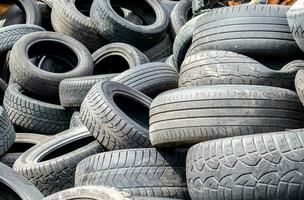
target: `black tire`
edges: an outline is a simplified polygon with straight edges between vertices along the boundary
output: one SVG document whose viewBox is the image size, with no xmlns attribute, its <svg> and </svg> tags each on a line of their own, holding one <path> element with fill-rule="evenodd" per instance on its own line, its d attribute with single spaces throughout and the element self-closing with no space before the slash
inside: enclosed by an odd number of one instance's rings
<svg viewBox="0 0 304 200">
<path fill-rule="evenodd" d="M 167 14 L 169 17 L 171 13 L 174 8 L 179 1 L 167 0 L 159 0 L 159 1 L 167 13 Z"/>
<path fill-rule="evenodd" d="M 5 81 L 0 78 L 0 105 L 2 106 L 3 105 L 3 101 L 6 89 L 7 89 L 7 84 L 4 82 Z"/>
<path fill-rule="evenodd" d="M 192 200 L 211 199 L 224 200 L 232 197 L 236 200 L 245 200 L 268 199 L 277 200 L 281 199 L 288 200 L 299 200 L 304 198 L 304 192 L 303 188 L 304 178 L 302 174 L 304 173 L 304 165 L 302 157 L 298 152 L 303 151 L 303 140 L 304 134 L 303 130 L 295 130 L 291 131 L 234 137 L 200 143 L 190 148 L 187 157 L 187 183 L 190 195 Z"/>
<path fill-rule="evenodd" d="M 279 87 L 295 90 L 294 82 L 296 71 L 281 71 L 271 70 L 253 59 L 243 55 L 226 51 L 207 50 L 187 57 L 184 61 L 181 68 L 179 82 L 179 87 L 185 87 L 209 85 L 227 85 L 231 84 L 238 85 L 261 85 Z"/>
<path fill-rule="evenodd" d="M 35 186 L 34 186 L 27 180 L 22 176 L 21 176 L 16 173 L 10 168 L 4 164 L 0 163 L 0 186 L 1 184 L 0 190 L 1 198 L 5 200 L 14 200 L 18 199 L 27 200 L 40 200 L 44 197 Z"/>
<path fill-rule="evenodd" d="M 148 58 L 140 51 L 136 48 L 128 44 L 122 43 L 112 43 L 110 44 L 105 46 L 99 49 L 95 52 L 92 54 L 93 60 L 95 65 L 93 74 L 95 75 L 100 74 L 107 74 L 120 73 L 130 68 L 143 64 L 150 62 Z"/>
<path fill-rule="evenodd" d="M 134 149 L 120 150 L 98 154 L 85 159 L 78 164 L 76 169 L 75 182 L 75 186 L 95 185 L 99 185 L 116 188 L 120 191 L 126 192 L 133 196 L 164 197 L 178 198 L 185 199 L 189 199 L 187 188 L 185 181 L 185 160 L 187 151 L 183 149 L 174 150 L 158 151 L 153 148 L 147 148 L 145 149 Z"/>
<path fill-rule="evenodd" d="M 161 5 L 158 1 L 144 0 L 132 0 L 132 2 L 127 2 L 123 0 L 119 0 L 115 1 L 115 8 L 123 7 L 124 8 L 130 10 L 135 13 L 143 19 L 147 19 L 148 18 L 143 16 L 150 16 L 151 20 L 145 22 L 146 26 L 140 26 L 131 23 L 119 16 L 114 10 L 109 0 L 97 0 L 93 2 L 90 14 L 93 22 L 102 36 L 110 42 L 122 42 L 130 44 L 142 50 L 151 47 L 159 42 L 164 35 L 169 22 L 168 16 L 167 16 L 165 11 Z"/>
<path fill-rule="evenodd" d="M 288 24 L 289 24 L 291 32 L 300 49 L 303 51 L 304 51 L 304 44 L 303 25 L 301 22 L 302 22 L 304 18 L 304 7 L 302 3 L 303 2 L 295 2 L 292 7 L 288 10 L 287 15 Z"/>
<path fill-rule="evenodd" d="M 13 144 L 15 139 L 15 131 L 13 125 L 10 121 L 3 107 L 0 107 L 0 156 L 4 155 Z"/>
<path fill-rule="evenodd" d="M 177 88 L 178 86 L 178 80 L 179 76 L 175 69 L 164 63 L 155 62 L 153 63 L 149 63 L 137 66 L 126 71 L 122 73 L 111 79 L 111 81 L 115 81 L 121 83 L 141 92 L 153 99 L 159 94 L 165 91 Z"/>
<path fill-rule="evenodd" d="M 16 42 L 11 53 L 9 62 L 10 66 L 10 70 L 18 84 L 27 91 L 40 96 L 53 97 L 59 97 L 59 84 L 63 79 L 81 76 L 91 75 L 93 70 L 93 60 L 89 51 L 79 42 L 72 38 L 59 33 L 47 32 L 42 32 L 38 33 L 32 33 L 23 37 Z M 68 61 L 64 68 L 57 69 L 55 65 L 52 69 L 40 69 L 29 60 L 30 55 L 34 57 L 42 54 L 50 55 L 61 58 Z M 49 44 L 49 48 L 41 48 L 45 46 Z"/>
<path fill-rule="evenodd" d="M 119 192 L 118 191 L 111 188 L 104 187 L 100 186 L 84 186 L 80 187 L 77 187 L 62 191 L 49 196 L 43 199 L 44 200 L 54 200 L 63 199 L 76 200 L 80 199 L 101 200 L 134 200 L 128 194 Z"/>
<path fill-rule="evenodd" d="M 51 137 L 49 140 L 39 143 L 21 155 L 16 161 L 13 168 L 16 172 L 26 177 L 46 196 L 68 188 L 74 187 L 74 175 L 77 164 L 84 158 L 103 151 L 101 147 L 90 134 L 84 126 L 67 130 Z"/>
<path fill-rule="evenodd" d="M 53 4 L 54 0 L 40 0 L 49 6 L 51 8 L 53 8 Z"/>
<path fill-rule="evenodd" d="M 71 107 L 80 107 L 81 104 L 85 97 L 93 86 L 97 83 L 101 81 L 109 80 L 114 77 L 118 74 L 105 74 L 103 75 L 99 75 L 82 77 L 66 79 L 61 82 L 59 87 L 60 101 L 61 105 L 68 108 Z"/>
<path fill-rule="evenodd" d="M 79 115 L 79 112 L 77 111 L 75 111 L 72 116 L 71 119 L 70 124 L 70 128 L 78 127 L 79 126 L 83 125 L 81 122 Z"/>
<path fill-rule="evenodd" d="M 151 146 L 149 139 L 148 128 L 149 130 L 149 121 L 148 116 L 151 99 L 145 95 L 120 83 L 109 81 L 103 81 L 105 82 L 100 82 L 94 85 L 82 103 L 80 111 L 80 117 L 81 121 L 88 129 L 102 146 L 108 150 L 122 149 L 127 148 L 138 148 L 143 147 L 143 148 Z"/>
<path fill-rule="evenodd" d="M 169 35 L 167 34 L 166 34 L 162 41 L 157 44 L 151 48 L 145 51 L 144 50 L 144 54 L 148 57 L 150 61 L 154 62 L 169 56 L 173 53 L 173 45 Z"/>
<path fill-rule="evenodd" d="M 107 42 L 98 32 L 93 24 L 93 23 L 88 15 L 93 0 L 85 1 L 77 1 L 77 5 L 75 5 L 76 1 L 64 0 L 60 0 L 58 1 L 54 1 L 53 6 L 51 17 L 52 24 L 55 31 L 59 32 L 72 37 L 83 43 L 91 52 L 96 50 L 102 46 L 104 46 Z"/>
<path fill-rule="evenodd" d="M 197 16 L 189 21 L 181 28 L 179 32 L 175 38 L 173 45 L 173 58 L 175 65 L 179 72 L 182 62 L 183 62 L 187 52 L 190 47 L 191 46 L 193 33 L 195 29 L 195 25 L 197 21 L 199 18 L 199 16 Z"/>
<path fill-rule="evenodd" d="M 44 102 L 33 98 L 26 93 L 20 86 L 16 84 L 12 84 L 7 88 L 4 99 L 4 106 L 9 118 L 13 124 L 23 128 L 25 132 L 26 131 L 44 134 L 48 135 L 52 134 L 56 134 L 69 128 L 69 124 L 72 113 L 69 111 L 65 110 L 62 106 L 54 104 Z"/>
<path fill-rule="evenodd" d="M 41 14 L 37 4 L 37 1 L 35 0 L 18 0 L 14 2 L 16 3 L 16 5 L 25 13 L 26 19 L 25 23 L 28 24 L 40 25 L 41 23 Z"/>
<path fill-rule="evenodd" d="M 0 21 L 0 26 L 1 28 L 17 24 L 24 24 L 25 22 L 25 16 L 23 14 L 22 10 L 16 5 L 12 5 L 5 13 L 1 14 Z"/>
<path fill-rule="evenodd" d="M 192 50 L 194 53 L 203 50 L 222 50 L 231 51 L 253 57 L 270 57 L 290 59 L 301 56 L 302 52 L 298 47 L 290 31 L 286 17 L 286 13 L 290 7 L 277 5 L 241 5 L 239 6 L 235 6 L 213 9 L 200 17 L 196 26 L 193 36 Z"/>
<path fill-rule="evenodd" d="M 46 3 L 42 2 L 37 2 L 37 4 L 41 14 L 41 26 L 44 28 L 48 31 L 54 31 L 53 26 L 52 28 L 51 17 L 51 11 L 52 11 L 51 9 Z"/>
<path fill-rule="evenodd" d="M 176 70 L 177 70 L 177 69 L 176 65 L 175 67 L 174 56 L 172 55 L 168 57 L 165 62 L 167 64 Z"/>
<path fill-rule="evenodd" d="M 186 146 L 205 141 L 221 138 L 249 134 L 263 133 L 288 129 L 300 128 L 304 126 L 304 110 L 295 92 L 285 89 L 266 86 L 240 85 L 215 85 L 213 86 L 204 86 L 173 90 L 159 95 L 152 103 L 150 111 L 150 139 L 153 146 L 161 147 L 178 146 Z"/>
<path fill-rule="evenodd" d="M 293 61 L 292 61 L 288 63 L 284 66 L 283 67 L 280 71 L 287 72 L 292 72 L 290 73 L 296 72 L 302 69 L 304 69 L 304 60 L 295 60 Z"/>
<path fill-rule="evenodd" d="M 0 162 L 1 162 L 12 168 L 14 163 L 21 154 L 27 150 L 35 145 L 48 139 L 49 137 L 45 135 L 34 134 L 26 133 L 16 133 L 16 138 L 14 142 L 14 143 L 2 157 L 0 157 Z"/>
<path fill-rule="evenodd" d="M 295 84 L 296 90 L 300 100 L 301 100 L 301 101 L 304 106 L 304 70 L 299 70 L 296 75 L 295 82 Z"/>
<path fill-rule="evenodd" d="M 186 23 L 188 21 L 192 18 L 192 0 L 180 0 L 177 4 L 172 11 L 170 15 L 170 25 L 172 38 L 175 38 L 178 33 L 180 30 Z"/>
<path fill-rule="evenodd" d="M 18 40 L 23 36 L 33 32 L 45 31 L 44 30 L 42 27 L 34 25 L 24 24 L 20 24 L 18 25 L 13 25 L 6 27 L 0 29 L 0 53 L 4 53 L 12 48 L 17 41 Z"/>
</svg>

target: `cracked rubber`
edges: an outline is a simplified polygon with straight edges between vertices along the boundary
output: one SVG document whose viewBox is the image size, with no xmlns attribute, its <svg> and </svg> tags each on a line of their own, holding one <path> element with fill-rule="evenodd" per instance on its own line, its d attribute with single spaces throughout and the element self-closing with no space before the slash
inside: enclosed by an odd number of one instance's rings
<svg viewBox="0 0 304 200">
<path fill-rule="evenodd" d="M 148 131 L 149 125 L 149 108 L 151 103 L 151 99 L 142 93 L 123 84 L 111 81 L 103 81 L 105 82 L 100 82 L 94 85 L 82 103 L 80 111 L 80 118 L 82 123 L 84 124 L 97 140 L 105 149 L 110 150 L 130 148 L 143 148 L 151 146 L 149 139 L 149 135 Z"/>
<path fill-rule="evenodd" d="M 244 85 L 215 85 L 211 86 L 203 86 L 177 89 L 162 93 L 153 100 L 150 110 L 150 138 L 152 145 L 157 147 L 188 146 L 201 142 L 220 138 L 277 131 L 300 128 L 304 126 L 304 110 L 295 92 L 281 88 L 266 86 Z"/>
<path fill-rule="evenodd" d="M 75 186 L 96 185 L 100 185 L 109 187 L 113 187 L 121 191 L 129 193 L 133 196 L 164 197 L 187 199 L 189 199 L 185 178 L 185 162 L 187 150 L 183 149 L 158 151 L 153 148 L 148 148 L 144 149 L 134 149 L 120 150 L 98 154 L 85 159 L 77 165 L 75 180 Z"/>
<path fill-rule="evenodd" d="M 193 86 L 233 84 L 238 85 L 261 85 L 285 88 L 295 90 L 294 82 L 296 71 L 292 70 L 281 71 L 271 70 L 253 59 L 243 55 L 226 51 L 207 50 L 187 57 L 183 62 L 180 73 L 179 87 L 189 87 Z"/>
<path fill-rule="evenodd" d="M 4 164 L 0 163 L 0 183 L 1 187 L 0 190 L 1 198 L 5 200 L 14 200 L 18 199 L 27 200 L 40 200 L 44 197 L 39 190 L 27 180 L 23 176 L 19 175 L 10 168 Z"/>
<path fill-rule="evenodd" d="M 94 154 L 102 152 L 103 150 L 99 144 L 98 144 L 84 126 L 67 130 L 51 137 L 49 140 L 39 143 L 21 155 L 16 161 L 13 167 L 14 170 L 18 173 L 29 179 L 45 196 L 55 193 L 68 188 L 74 187 L 74 175 L 77 164 L 83 159 Z M 84 139 L 88 139 L 90 140 L 81 141 Z"/>
<path fill-rule="evenodd" d="M 304 166 L 302 153 L 304 149 L 304 129 L 290 131 L 252 135 L 228 138 L 200 143 L 190 148 L 187 157 L 187 183 L 190 195 L 192 200 L 205 200 L 210 199 L 225 200 L 229 199 L 238 200 L 255 200 L 259 199 L 286 200 L 299 200 L 304 198 L 304 179 L 303 175 L 304 171 Z"/>
<path fill-rule="evenodd" d="M 69 128 L 69 124 L 72 113 L 59 105 L 48 103 L 32 98 L 26 94 L 24 94 L 24 90 L 17 84 L 10 84 L 5 93 L 4 102 L 4 107 L 7 113 L 9 118 L 13 124 L 17 125 L 30 132 L 35 132 L 48 135 L 56 134 Z"/>
</svg>

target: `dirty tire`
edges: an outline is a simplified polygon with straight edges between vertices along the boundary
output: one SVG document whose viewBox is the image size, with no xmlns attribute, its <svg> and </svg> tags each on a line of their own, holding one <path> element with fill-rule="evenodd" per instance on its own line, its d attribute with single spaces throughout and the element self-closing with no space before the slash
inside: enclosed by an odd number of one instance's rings
<svg viewBox="0 0 304 200">
<path fill-rule="evenodd" d="M 41 23 L 41 14 L 37 4 L 37 1 L 35 0 L 18 0 L 14 2 L 25 14 L 26 19 L 25 23 L 27 24 L 40 25 Z"/>
<path fill-rule="evenodd" d="M 20 24 L 24 24 L 25 20 L 25 16 L 23 14 L 22 10 L 16 5 L 12 5 L 8 10 L 1 14 L 0 21 L 0 26 L 1 28 L 13 25 Z"/>
<path fill-rule="evenodd" d="M 165 91 L 177 88 L 178 84 L 178 80 L 179 76 L 175 69 L 164 63 L 155 62 L 153 63 L 149 63 L 134 67 L 122 73 L 111 79 L 111 81 L 115 81 L 121 83 L 141 92 L 145 94 L 151 98 L 153 98 L 162 92 Z"/>
<path fill-rule="evenodd" d="M 103 46 L 108 42 L 99 34 L 90 18 L 81 13 L 77 8 L 74 1 L 66 0 L 61 0 L 59 1 L 54 1 L 52 10 L 51 19 L 53 27 L 56 32 L 60 32 L 66 35 L 70 36 L 83 43 L 90 51 L 96 51 L 99 47 Z M 82 1 L 84 2 L 79 1 L 77 6 L 81 9 L 83 9 L 89 12 L 90 5 L 87 5 L 93 2 L 91 1 Z"/>
<path fill-rule="evenodd" d="M 192 15 L 192 0 L 180 0 L 177 4 L 172 11 L 170 15 L 170 25 L 172 38 L 175 38 L 178 33 L 182 27 L 186 24 L 187 21 L 191 19 Z"/>
<path fill-rule="evenodd" d="M 52 200 L 65 199 L 74 200 L 81 199 L 100 200 L 134 200 L 128 194 L 122 193 L 118 191 L 111 188 L 104 187 L 98 186 L 80 186 L 82 187 L 77 187 L 62 191 L 44 198 L 43 200 Z"/>
<path fill-rule="evenodd" d="M 183 62 L 180 73 L 179 87 L 185 87 L 209 85 L 227 85 L 231 84 L 238 85 L 261 85 L 279 87 L 295 90 L 294 81 L 296 73 L 295 71 L 281 71 L 271 70 L 253 59 L 243 55 L 226 51 L 207 50 L 199 53 L 188 56 Z"/>
<path fill-rule="evenodd" d="M 109 187 L 113 187 L 121 191 L 129 193 L 133 196 L 164 197 L 170 197 L 175 198 L 188 199 L 187 187 L 185 181 L 185 160 L 187 151 L 183 149 L 174 150 L 158 151 L 153 148 L 147 148 L 145 149 L 136 149 L 120 150 L 98 154 L 85 159 L 77 165 L 75 183 L 76 186 L 94 185 L 100 185 Z"/>
<path fill-rule="evenodd" d="M 164 35 L 168 25 L 169 21 L 168 17 L 165 10 L 158 1 L 144 0 L 145 1 L 137 0 L 132 0 L 132 2 L 128 2 L 121 0 L 115 2 L 115 7 L 122 7 L 129 10 L 133 11 L 144 19 L 142 16 L 151 16 L 155 15 L 154 19 L 147 22 L 148 26 L 140 26 L 129 22 L 125 20 L 116 13 L 112 7 L 110 0 L 95 0 L 92 5 L 90 15 L 92 20 L 100 34 L 106 39 L 110 42 L 122 42 L 130 44 L 142 50 L 149 48 L 158 43 Z"/>
<path fill-rule="evenodd" d="M 13 74 L 16 82 L 27 91 L 37 95 L 43 95 L 49 97 L 59 97 L 59 85 L 62 80 L 68 78 L 91 75 L 93 71 L 93 60 L 89 51 L 78 41 L 72 38 L 59 33 L 49 32 L 42 32 L 40 33 L 32 33 L 23 37 L 16 42 L 12 50 L 9 61 L 11 74 Z M 74 63 L 73 68 L 67 64 L 64 66 L 64 71 L 56 74 L 55 65 L 51 72 L 39 68 L 33 64 L 29 58 L 28 51 L 33 51 L 33 55 L 37 51 L 38 45 L 42 45 L 46 43 L 54 47 L 52 48 L 43 50 L 40 47 L 40 51 L 47 51 L 41 53 L 53 54 L 51 55 L 60 56 L 64 55 L 69 58 L 68 62 Z M 61 49 L 60 53 L 55 51 L 59 46 Z M 34 41 L 36 45 L 31 45 Z"/>
<path fill-rule="evenodd" d="M 166 34 L 162 41 L 157 44 L 151 48 L 145 51 L 144 50 L 144 54 L 148 57 L 151 62 L 157 61 L 163 58 L 167 57 L 171 55 L 173 51 L 173 45 L 169 35 L 167 34 Z"/>
<path fill-rule="evenodd" d="M 295 81 L 295 85 L 297 93 L 303 105 L 304 105 L 304 70 L 299 70 L 296 75 Z"/>
<path fill-rule="evenodd" d="M 226 137 L 250 134 L 262 133 L 300 128 L 304 126 L 304 110 L 295 92 L 285 89 L 266 86 L 242 85 L 216 85 L 212 86 L 203 86 L 172 90 L 164 93 L 155 98 L 150 109 L 150 139 L 153 146 L 161 147 L 178 146 L 186 146 L 205 141 Z"/>
<path fill-rule="evenodd" d="M 286 13 L 289 8 L 288 6 L 270 5 L 242 5 L 238 6 L 235 6 L 213 9 L 200 17 L 196 26 L 193 36 L 192 51 L 195 52 L 202 50 L 222 50 L 231 51 L 249 56 L 260 56 L 267 57 L 271 56 L 279 58 L 291 58 L 303 55 L 302 54 L 295 41 L 290 31 L 286 17 Z"/>
<path fill-rule="evenodd" d="M 223 200 L 230 198 L 237 200 L 271 199 L 276 200 L 282 199 L 287 200 L 299 200 L 304 198 L 304 176 L 303 178 L 304 169 L 302 156 L 298 153 L 303 151 L 303 143 L 304 133 L 302 129 L 291 131 L 252 135 L 228 138 L 200 143 L 190 148 L 187 157 L 187 183 L 191 199 L 196 200 L 214 199 Z"/>
<path fill-rule="evenodd" d="M 95 141 L 85 127 L 82 126 L 67 130 L 51 137 L 49 140 L 38 144 L 21 155 L 16 161 L 13 168 L 16 172 L 26 177 L 46 196 L 74 186 L 74 175 L 77 164 L 84 158 L 103 151 L 99 144 Z"/>
<path fill-rule="evenodd" d="M 0 191 L 1 197 L 4 197 L 4 199 L 13 200 L 17 199 L 28 200 L 40 200 L 44 197 L 43 196 L 36 187 L 23 177 L 23 176 L 19 175 L 10 168 L 4 164 L 0 163 L 0 182 L 1 186 Z"/>
<path fill-rule="evenodd" d="M 13 49 L 12 48 L 16 42 L 18 40 L 23 36 L 33 32 L 46 31 L 41 27 L 36 25 L 24 24 L 19 24 L 17 25 L 13 25 L 1 28 L 0 31 L 0 53 L 3 53 L 11 49 Z"/>
<path fill-rule="evenodd" d="M 13 125 L 10 120 L 5 111 L 2 106 L 1 108 L 0 106 L 0 156 L 4 155 L 13 144 L 15 139 L 15 131 Z"/>
<path fill-rule="evenodd" d="M 81 104 L 87 94 L 92 87 L 98 82 L 108 80 L 109 80 L 119 74 L 105 74 L 103 75 L 88 76 L 82 77 L 72 78 L 66 79 L 62 81 L 61 82 L 59 86 L 59 93 L 60 101 L 61 105 L 68 108 L 71 107 L 80 107 Z"/>
<path fill-rule="evenodd" d="M 71 119 L 70 124 L 70 128 L 78 127 L 79 126 L 83 125 L 81 122 L 79 115 L 79 112 L 77 111 L 75 111 L 72 116 Z"/>
<path fill-rule="evenodd" d="M 302 69 L 304 69 L 304 60 L 296 60 L 292 61 L 288 63 L 279 70 L 281 71 L 293 73 L 297 73 L 296 72 Z"/>
<path fill-rule="evenodd" d="M 165 62 L 167 64 L 176 70 L 177 70 L 177 69 L 176 65 L 175 67 L 174 56 L 172 55 L 168 57 Z"/>
<path fill-rule="evenodd" d="M 80 117 L 81 121 L 88 129 L 102 146 L 108 150 L 122 149 L 127 148 L 138 148 L 143 147 L 143 148 L 151 146 L 149 139 L 148 129 L 149 127 L 149 108 L 151 103 L 151 99 L 145 95 L 131 88 L 120 83 L 109 81 L 103 81 L 105 82 L 100 82 L 94 85 L 82 103 L 80 111 Z"/>
<path fill-rule="evenodd" d="M 69 124 L 72 113 L 69 111 L 64 109 L 62 106 L 48 103 L 34 99 L 24 94 L 24 90 L 17 84 L 12 84 L 7 88 L 4 99 L 4 107 L 7 113 L 9 118 L 12 122 L 12 123 L 21 127 L 30 132 L 35 132 L 48 135 L 49 134 L 56 134 L 69 128 Z"/>
</svg>

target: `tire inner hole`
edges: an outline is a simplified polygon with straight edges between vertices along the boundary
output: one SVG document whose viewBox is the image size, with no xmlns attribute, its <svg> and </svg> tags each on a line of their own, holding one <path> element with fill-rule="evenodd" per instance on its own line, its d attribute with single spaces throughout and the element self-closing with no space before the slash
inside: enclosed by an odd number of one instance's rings
<svg viewBox="0 0 304 200">
<path fill-rule="evenodd" d="M 75 5 L 76 9 L 84 15 L 88 17 L 90 17 L 90 12 L 91 6 L 93 2 L 93 0 L 84 0 L 86 1 L 80 0 L 76 0 L 75 3 Z"/>
<path fill-rule="evenodd" d="M 54 150 L 47 154 L 39 160 L 41 162 L 49 160 L 62 156 L 78 149 L 96 140 L 91 136 L 87 136 L 87 137 L 75 140 L 76 141 L 71 141 L 71 142 L 60 147 Z"/>
<path fill-rule="evenodd" d="M 8 153 L 22 153 L 26 151 L 35 145 L 36 144 L 30 143 L 20 142 L 16 142 L 9 148 Z"/>
<path fill-rule="evenodd" d="M 78 64 L 78 58 L 76 54 L 68 46 L 63 44 L 60 42 L 52 40 L 48 40 L 44 41 L 45 40 L 41 41 L 38 41 L 33 43 L 28 49 L 28 56 L 32 63 L 41 69 L 45 71 L 51 72 L 54 73 L 64 73 L 73 70 Z M 46 45 L 49 48 L 45 48 Z M 40 60 L 43 59 L 42 61 Z"/>
<path fill-rule="evenodd" d="M 94 75 L 102 74 L 119 73 L 120 73 L 130 68 L 129 64 L 126 59 L 119 55 L 109 55 L 109 56 L 101 58 L 95 62 L 95 64 L 93 72 Z"/>
<path fill-rule="evenodd" d="M 1 197 L 3 197 L 9 199 L 18 200 L 22 200 L 20 196 L 18 194 L 5 184 L 1 182 L 0 183 L 0 191 Z"/>
<path fill-rule="evenodd" d="M 145 129 L 149 129 L 149 108 L 145 105 L 141 103 L 136 100 L 124 95 L 118 94 L 117 94 L 113 96 L 113 99 L 115 103 L 121 111 L 125 113 L 128 117 L 134 121 L 139 125 L 145 128 Z"/>
<path fill-rule="evenodd" d="M 41 96 L 36 95 L 26 91 L 22 89 L 21 91 L 20 89 L 20 93 L 30 98 L 40 101 L 47 103 L 58 105 L 61 105 L 60 102 L 59 98 L 52 98 Z"/>
</svg>

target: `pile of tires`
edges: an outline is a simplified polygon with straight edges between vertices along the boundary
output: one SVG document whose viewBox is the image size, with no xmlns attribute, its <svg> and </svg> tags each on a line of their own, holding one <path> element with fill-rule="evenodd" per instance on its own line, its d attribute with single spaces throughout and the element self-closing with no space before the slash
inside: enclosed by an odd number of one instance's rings
<svg viewBox="0 0 304 200">
<path fill-rule="evenodd" d="M 224 0 L 131 0 L 85 0 L 15 0 L 0 3 L 0 199 L 42 200 L 73 199 L 116 200 L 258 200 L 299 200 L 304 198 L 304 73 L 302 21 L 304 5 L 302 0 L 297 0 L 293 6 L 273 5 L 254 5 L 247 0 L 237 1 L 236 6 L 228 6 L 232 2 Z"/>
</svg>

